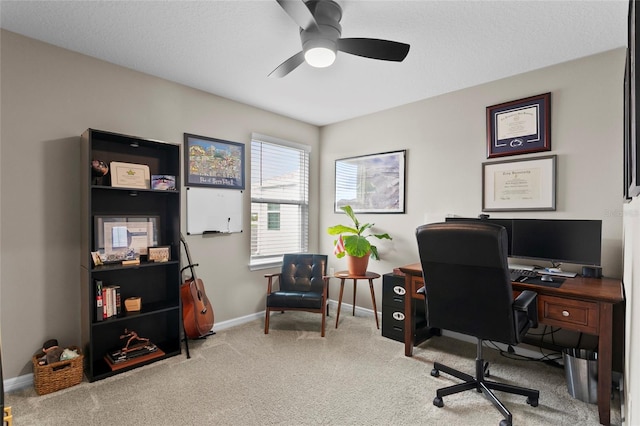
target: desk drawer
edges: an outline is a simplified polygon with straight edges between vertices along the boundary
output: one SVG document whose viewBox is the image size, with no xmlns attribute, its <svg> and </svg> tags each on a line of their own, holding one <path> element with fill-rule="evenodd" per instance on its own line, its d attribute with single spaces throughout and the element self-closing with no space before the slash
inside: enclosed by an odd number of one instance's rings
<svg viewBox="0 0 640 426">
<path fill-rule="evenodd" d="M 399 310 L 404 311 L 405 295 L 405 277 L 391 274 L 385 274 L 383 277 L 383 305 L 393 306 L 398 308 Z"/>
<path fill-rule="evenodd" d="M 598 334 L 599 316 L 598 305 L 597 303 L 561 298 L 545 295 L 540 295 L 538 298 L 538 306 L 540 322 L 547 325 L 555 326 L 596 335 Z"/>
</svg>

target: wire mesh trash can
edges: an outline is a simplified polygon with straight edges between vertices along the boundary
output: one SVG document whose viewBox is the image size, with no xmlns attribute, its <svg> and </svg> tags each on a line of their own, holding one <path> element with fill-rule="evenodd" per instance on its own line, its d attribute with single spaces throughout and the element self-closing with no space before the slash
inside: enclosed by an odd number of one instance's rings
<svg viewBox="0 0 640 426">
<path fill-rule="evenodd" d="M 563 356 L 567 386 L 569 394 L 573 397 L 582 401 L 593 404 L 597 403 L 597 389 L 598 373 L 597 352 L 585 349 L 569 348 L 563 350 Z"/>
</svg>

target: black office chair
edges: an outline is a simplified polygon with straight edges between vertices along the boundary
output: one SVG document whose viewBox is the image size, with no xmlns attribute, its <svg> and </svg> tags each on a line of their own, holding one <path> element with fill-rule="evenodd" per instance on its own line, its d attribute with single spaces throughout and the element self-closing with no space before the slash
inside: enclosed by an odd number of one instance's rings
<svg viewBox="0 0 640 426">
<path fill-rule="evenodd" d="M 537 307 L 536 292 L 524 291 L 514 300 L 507 259 L 507 233 L 504 227 L 495 224 L 479 222 L 448 222 L 424 225 L 417 228 L 416 233 L 425 286 L 420 290 L 425 293 L 426 315 L 429 327 L 453 331 L 477 338 L 477 353 L 474 377 L 436 362 L 430 375 L 437 377 L 441 371 L 461 379 L 463 383 L 439 389 L 432 403 L 439 408 L 444 406 L 443 397 L 452 394 L 472 389 L 483 393 L 506 418 L 500 422 L 500 426 L 511 426 L 512 415 L 491 390 L 507 392 L 527 396 L 526 402 L 534 407 L 538 405 L 539 391 L 485 380 L 485 372 L 488 367 L 483 358 L 483 341 L 488 340 L 513 345 L 518 344 L 529 328 L 537 326 Z"/>
<path fill-rule="evenodd" d="M 327 260 L 327 255 L 309 254 L 284 254 L 281 272 L 273 274 L 264 274 L 268 280 L 267 291 L 265 326 L 264 333 L 269 334 L 269 321 L 271 311 L 299 310 L 318 313 L 322 313 L 321 336 L 324 337 L 327 311 L 328 285 L 329 277 L 325 276 Z M 278 279 L 279 288 L 274 291 L 274 278 Z"/>
</svg>

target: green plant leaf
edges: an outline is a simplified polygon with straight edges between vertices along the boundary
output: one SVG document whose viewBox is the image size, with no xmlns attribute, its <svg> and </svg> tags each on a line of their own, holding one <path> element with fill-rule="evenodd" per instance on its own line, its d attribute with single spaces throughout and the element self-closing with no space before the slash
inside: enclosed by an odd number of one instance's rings
<svg viewBox="0 0 640 426">
<path fill-rule="evenodd" d="M 331 227 L 330 226 L 327 230 L 328 234 L 330 235 L 337 235 L 347 233 L 358 234 L 358 231 L 354 228 L 342 225 L 336 225 Z"/>
</svg>

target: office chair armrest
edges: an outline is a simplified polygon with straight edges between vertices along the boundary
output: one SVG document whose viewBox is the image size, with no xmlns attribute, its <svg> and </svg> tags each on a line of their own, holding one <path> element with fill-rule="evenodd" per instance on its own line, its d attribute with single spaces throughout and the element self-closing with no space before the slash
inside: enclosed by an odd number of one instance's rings
<svg viewBox="0 0 640 426">
<path fill-rule="evenodd" d="M 531 327 L 538 327 L 537 298 L 537 293 L 529 290 L 523 290 L 514 301 L 513 305 L 513 309 L 520 311 L 527 312 L 529 318 L 531 322 Z"/>
<path fill-rule="evenodd" d="M 529 290 L 523 290 L 514 301 L 513 306 L 514 310 L 528 311 L 529 305 L 534 302 L 535 302 L 537 297 L 537 293 Z"/>
<path fill-rule="evenodd" d="M 420 294 L 425 295 L 426 293 L 426 288 L 427 287 L 423 286 L 417 290 L 417 293 Z"/>
</svg>

